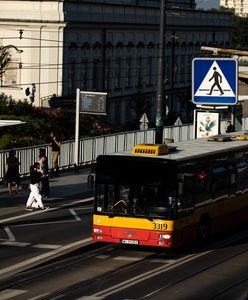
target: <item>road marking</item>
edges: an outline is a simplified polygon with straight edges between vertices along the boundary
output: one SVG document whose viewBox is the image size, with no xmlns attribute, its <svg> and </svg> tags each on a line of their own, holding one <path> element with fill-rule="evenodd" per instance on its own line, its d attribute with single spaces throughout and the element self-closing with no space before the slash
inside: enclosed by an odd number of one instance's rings
<svg viewBox="0 0 248 300">
<path fill-rule="evenodd" d="M 28 245 L 30 245 L 30 243 L 21 242 L 13 241 L 4 241 L 6 242 L 2 242 L 1 245 L 6 246 L 13 246 L 24 247 Z"/>
<path fill-rule="evenodd" d="M 96 293 L 91 295 L 91 296 L 98 297 L 104 297 L 104 298 L 108 297 L 108 296 L 121 291 L 125 289 L 138 283 L 160 274 L 161 274 L 161 272 L 167 271 L 183 264 L 189 261 L 193 260 L 197 258 L 205 255 L 213 251 L 207 251 L 196 255 L 192 254 L 188 255 L 179 260 L 174 264 L 170 266 L 166 265 L 161 266 L 155 269 L 146 272 L 131 278 L 118 284 L 109 287 Z"/>
<path fill-rule="evenodd" d="M 21 290 L 11 289 L 7 289 L 0 292 L 0 298 L 1 300 L 5 300 L 10 299 L 14 297 L 22 294 L 28 292 L 25 290 Z"/>
<path fill-rule="evenodd" d="M 74 247 L 84 246 L 95 243 L 96 242 L 93 242 L 91 237 L 89 238 L 88 238 L 71 243 L 54 250 L 50 251 L 38 256 L 32 258 L 21 262 L 11 266 L 4 268 L 0 270 L 0 275 L 2 276 L 5 274 L 7 274 L 13 271 L 15 271 L 24 267 L 26 267 L 47 258 L 60 254 L 62 252 Z"/>
<path fill-rule="evenodd" d="M 53 224 L 70 223 L 74 223 L 76 221 L 78 222 L 83 220 L 79 218 L 81 217 L 77 217 L 80 219 L 78 220 L 73 219 L 71 220 L 54 221 L 44 222 L 45 221 L 41 222 L 29 223 L 22 224 L 12 225 L 12 227 L 25 227 L 29 226 L 46 225 Z M 92 206 L 88 206 L 90 207 L 84 207 L 76 208 L 76 210 L 87 210 L 92 209 Z"/>
<path fill-rule="evenodd" d="M 170 264 L 177 262 L 175 261 L 177 260 L 170 259 L 172 260 L 164 259 L 153 259 L 149 262 L 157 263 Z"/>
<path fill-rule="evenodd" d="M 40 295 L 39 295 L 32 298 L 29 298 L 29 300 L 34 300 L 43 299 L 41 298 L 46 297 L 50 295 L 50 293 L 45 293 Z"/>
<path fill-rule="evenodd" d="M 13 234 L 8 226 L 5 226 L 4 229 L 7 235 L 8 235 L 9 241 L 15 241 L 16 240 L 14 234 Z"/>
<path fill-rule="evenodd" d="M 60 247 L 62 247 L 62 245 L 47 244 L 38 244 L 33 246 L 34 248 L 49 249 L 56 249 Z"/>
<path fill-rule="evenodd" d="M 81 219 L 77 214 L 74 209 L 69 209 L 70 212 L 74 217 L 76 221 L 81 221 Z"/>
<path fill-rule="evenodd" d="M 112 256 L 108 255 L 105 255 L 101 254 L 103 255 L 99 255 L 94 258 L 101 259 L 106 259 Z"/>
<path fill-rule="evenodd" d="M 23 227 L 32 226 L 45 225 L 54 224 L 69 223 L 75 223 L 75 219 L 71 220 L 69 220 L 55 221 L 44 222 L 30 223 L 21 224 L 15 225 L 11 225 L 14 227 Z"/>
<path fill-rule="evenodd" d="M 13 217 L 8 218 L 6 219 L 0 220 L 0 224 L 4 224 L 4 223 L 16 220 L 21 219 L 25 217 L 31 216 L 47 212 L 58 210 L 62 208 L 62 207 L 66 207 L 74 205 L 79 203 L 83 203 L 88 202 L 93 200 L 93 197 L 89 197 L 89 198 L 78 200 L 69 203 L 63 204 L 53 208 L 49 208 L 49 209 L 45 211 L 39 210 L 38 211 L 30 212 L 20 215 Z"/>
<path fill-rule="evenodd" d="M 104 299 L 104 297 L 100 297 L 88 296 L 83 296 L 79 298 L 76 299 L 79 300 L 99 300 Z"/>
<path fill-rule="evenodd" d="M 117 256 L 119 257 L 115 257 L 113 260 L 128 261 L 138 261 L 144 259 L 141 257 L 133 257 L 121 256 Z"/>
<path fill-rule="evenodd" d="M 76 299 L 79 300 L 99 300 L 104 299 L 104 297 L 100 297 L 88 296 L 83 296 L 79 298 Z"/>
</svg>

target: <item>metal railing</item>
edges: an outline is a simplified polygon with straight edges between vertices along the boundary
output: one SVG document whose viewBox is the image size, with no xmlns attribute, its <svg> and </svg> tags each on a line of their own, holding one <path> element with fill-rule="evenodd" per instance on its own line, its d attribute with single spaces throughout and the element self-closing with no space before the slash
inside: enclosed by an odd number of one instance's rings
<svg viewBox="0 0 248 300">
<path fill-rule="evenodd" d="M 81 139 L 79 145 L 79 166 L 90 165 L 95 162 L 98 155 L 124 151 L 132 149 L 134 145 L 141 143 L 155 143 L 155 129 L 145 130 L 131 131 L 107 135 L 85 138 Z M 45 150 L 48 157 L 48 163 L 51 167 L 51 148 L 46 144 L 44 145 L 37 145 L 32 147 L 16 148 L 16 154 L 20 162 L 19 172 L 21 176 L 29 175 L 30 167 L 38 159 L 41 148 Z M 163 138 L 173 139 L 175 142 L 194 138 L 193 124 L 183 124 L 183 125 L 163 127 Z M 61 152 L 59 159 L 59 165 L 61 169 L 68 169 L 74 167 L 74 154 L 75 140 L 62 142 Z M 6 162 L 9 155 L 9 150 L 0 151 L 0 181 L 3 180 L 6 168 L 5 167 Z M 242 130 L 246 130 L 248 127 L 248 118 L 243 118 L 242 123 Z M 221 132 L 224 132 L 225 125 L 225 121 L 221 121 Z"/>
<path fill-rule="evenodd" d="M 133 146 L 139 143 L 155 143 L 155 129 L 147 129 L 149 130 L 137 131 L 132 131 L 107 135 L 80 139 L 79 162 L 79 166 L 89 165 L 95 162 L 98 155 L 119 152 L 127 150 L 131 150 Z M 51 148 L 46 144 L 44 145 L 37 145 L 32 147 L 16 148 L 16 154 L 20 162 L 19 172 L 22 177 L 28 175 L 30 171 L 30 166 L 34 164 L 34 162 L 38 160 L 40 149 L 45 149 L 48 159 L 49 166 L 51 166 L 50 156 L 51 158 Z M 165 127 L 163 134 L 164 138 L 174 139 L 174 141 L 179 141 L 193 138 L 193 125 L 191 124 L 184 125 Z M 59 165 L 61 169 L 68 169 L 74 167 L 74 149 L 75 143 L 73 139 L 72 141 L 63 142 L 61 148 L 61 153 L 59 157 Z M 0 151 L 0 180 L 3 180 L 6 168 L 5 167 L 7 159 L 9 155 L 9 150 Z"/>
</svg>

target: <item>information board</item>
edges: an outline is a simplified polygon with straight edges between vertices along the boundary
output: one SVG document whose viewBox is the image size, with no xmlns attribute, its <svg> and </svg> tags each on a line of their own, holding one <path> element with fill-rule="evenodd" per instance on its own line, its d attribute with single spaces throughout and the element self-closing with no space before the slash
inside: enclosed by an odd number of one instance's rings
<svg viewBox="0 0 248 300">
<path fill-rule="evenodd" d="M 99 114 L 106 115 L 106 103 L 107 93 L 94 92 L 80 91 L 80 111 L 81 113 L 92 114 Z"/>
</svg>

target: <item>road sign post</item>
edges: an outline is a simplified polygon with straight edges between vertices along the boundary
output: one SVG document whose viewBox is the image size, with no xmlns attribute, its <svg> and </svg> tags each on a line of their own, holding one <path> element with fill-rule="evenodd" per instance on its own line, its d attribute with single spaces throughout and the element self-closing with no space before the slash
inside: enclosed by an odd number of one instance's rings
<svg viewBox="0 0 248 300">
<path fill-rule="evenodd" d="M 237 103 L 238 95 L 238 64 L 236 59 L 230 58 L 195 58 L 192 63 L 192 99 L 195 104 L 218 105 L 234 105 Z"/>
</svg>

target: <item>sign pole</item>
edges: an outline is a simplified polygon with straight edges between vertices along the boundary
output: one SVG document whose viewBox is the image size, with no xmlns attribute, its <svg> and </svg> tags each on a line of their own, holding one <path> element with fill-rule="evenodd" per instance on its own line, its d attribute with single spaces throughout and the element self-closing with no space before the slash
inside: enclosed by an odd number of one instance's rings
<svg viewBox="0 0 248 300">
<path fill-rule="evenodd" d="M 164 90 L 164 58 L 165 52 L 164 54 L 165 48 L 165 16 L 166 0 L 161 0 L 160 5 L 160 34 L 159 49 L 158 70 L 157 86 L 156 99 L 156 119 L 155 138 L 155 142 L 156 144 L 160 144 L 162 143 L 163 135 L 163 124 L 162 115 Z"/>
<path fill-rule="evenodd" d="M 75 139 L 74 156 L 74 163 L 75 167 L 78 167 L 79 161 L 79 131 L 80 113 L 80 89 L 77 89 L 76 92 L 76 108 L 75 125 Z"/>
</svg>

